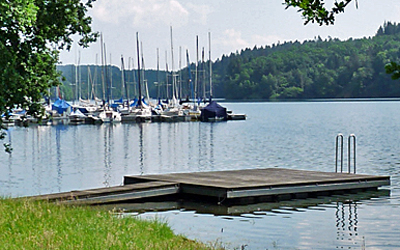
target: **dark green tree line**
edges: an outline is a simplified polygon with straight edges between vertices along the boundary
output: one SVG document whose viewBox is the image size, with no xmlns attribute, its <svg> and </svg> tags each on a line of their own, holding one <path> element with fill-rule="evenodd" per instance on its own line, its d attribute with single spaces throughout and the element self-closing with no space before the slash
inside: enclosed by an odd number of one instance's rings
<svg viewBox="0 0 400 250">
<path fill-rule="evenodd" d="M 398 81 L 392 81 L 388 74 L 390 65 L 394 77 L 400 74 L 394 62 L 400 55 L 400 34 L 399 25 L 388 22 L 378 29 L 377 33 L 373 38 L 353 39 L 342 41 L 335 39 L 329 39 L 323 40 L 318 37 L 311 41 L 299 42 L 287 42 L 283 44 L 243 50 L 239 53 L 233 54 L 216 62 L 213 68 L 226 72 L 217 74 L 226 76 L 218 78 L 219 83 L 224 85 L 224 96 L 229 99 L 275 99 L 334 98 L 367 97 L 400 97 L 400 87 Z"/>
</svg>

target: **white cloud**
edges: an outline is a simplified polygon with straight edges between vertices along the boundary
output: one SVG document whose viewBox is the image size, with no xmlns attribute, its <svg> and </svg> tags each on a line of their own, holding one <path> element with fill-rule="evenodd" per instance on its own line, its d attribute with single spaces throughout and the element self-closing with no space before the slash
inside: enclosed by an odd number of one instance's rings
<svg viewBox="0 0 400 250">
<path fill-rule="evenodd" d="M 111 0 L 103 0 L 95 3 L 92 12 L 95 19 L 105 23 L 116 24 L 124 24 L 128 23 L 134 26 L 149 27 L 156 27 L 162 25 L 171 25 L 179 27 L 185 24 L 188 20 L 189 12 L 176 0 L 130 0 L 121 0 L 117 1 Z"/>
<path fill-rule="evenodd" d="M 223 45 L 225 47 L 231 51 L 238 50 L 243 49 L 241 48 L 249 47 L 250 45 L 247 41 L 242 38 L 242 36 L 241 32 L 231 28 L 232 29 L 227 29 L 223 32 L 223 36 L 221 40 L 217 41 L 216 42 Z"/>
<path fill-rule="evenodd" d="M 191 3 L 186 3 L 187 6 L 193 14 L 193 15 L 190 16 L 193 17 L 193 21 L 197 23 L 199 23 L 203 25 L 206 25 L 208 20 L 208 16 L 213 12 L 213 9 L 208 5 L 199 5 Z"/>
</svg>

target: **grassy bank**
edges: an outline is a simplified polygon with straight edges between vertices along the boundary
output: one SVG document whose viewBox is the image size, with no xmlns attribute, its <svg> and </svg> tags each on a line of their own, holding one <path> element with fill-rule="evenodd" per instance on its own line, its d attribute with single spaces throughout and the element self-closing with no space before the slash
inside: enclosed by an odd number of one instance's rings
<svg viewBox="0 0 400 250">
<path fill-rule="evenodd" d="M 174 234 L 167 224 L 155 221 L 146 221 L 135 218 L 120 218 L 111 212 L 98 210 L 90 207 L 74 207 L 58 205 L 45 202 L 35 202 L 27 200 L 22 200 L 0 199 L 0 245 L 2 249 L 210 249 L 210 247 Z"/>
</svg>

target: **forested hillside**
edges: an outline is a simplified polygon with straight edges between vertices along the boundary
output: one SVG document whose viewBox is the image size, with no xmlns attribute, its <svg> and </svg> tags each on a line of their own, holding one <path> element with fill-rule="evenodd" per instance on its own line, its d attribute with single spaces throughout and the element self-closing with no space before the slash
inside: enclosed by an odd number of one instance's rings
<svg viewBox="0 0 400 250">
<path fill-rule="evenodd" d="M 317 36 L 314 40 L 300 42 L 296 41 L 253 49 L 248 48 L 220 59 L 213 63 L 213 96 L 229 99 L 295 99 L 328 98 L 393 97 L 400 97 L 400 81 L 392 79 L 385 71 L 385 65 L 392 61 L 400 62 L 400 25 L 389 22 L 380 27 L 374 37 L 359 39 L 349 39 L 345 41 L 331 38 L 324 40 Z M 165 98 L 167 93 L 166 85 L 170 88 L 171 76 L 167 77 L 165 71 L 146 71 L 145 75 L 148 85 L 150 96 L 154 98 L 160 97 Z M 87 86 L 87 82 L 93 81 L 97 98 L 101 98 L 106 91 L 102 89 L 101 67 L 90 66 L 90 75 L 97 78 L 90 80 L 88 66 L 80 66 L 81 84 L 81 96 L 85 98 L 92 88 Z M 58 67 L 66 78 L 65 84 L 61 88 L 67 100 L 75 95 L 75 67 L 71 65 Z M 121 83 L 121 72 L 119 68 L 114 66 L 109 72 L 107 82 L 112 81 L 113 98 L 119 98 L 124 95 Z M 201 83 L 205 82 L 208 86 L 208 62 L 199 64 L 198 84 L 199 89 L 197 93 L 201 96 Z M 180 72 L 182 77 L 179 82 L 183 88 L 181 92 L 183 97 L 191 95 L 190 90 L 188 69 L 186 68 Z M 127 71 L 125 77 L 131 90 L 130 95 L 134 95 L 134 81 L 135 71 Z M 192 82 L 194 81 L 195 64 L 191 64 Z M 159 81 L 162 85 L 154 84 Z M 207 86 L 207 97 L 209 91 Z M 164 84 L 169 81 L 169 85 Z"/>
<path fill-rule="evenodd" d="M 335 39 L 323 40 L 319 37 L 312 41 L 298 42 L 288 42 L 270 47 L 247 49 L 216 62 L 213 67 L 218 73 L 218 82 L 225 88 L 224 96 L 228 99 L 270 99 L 339 98 L 362 97 L 400 97 L 400 82 L 392 80 L 390 75 L 386 74 L 384 66 L 391 61 L 400 61 L 400 26 L 392 23 L 385 23 L 373 38 L 353 39 L 342 41 Z"/>
</svg>

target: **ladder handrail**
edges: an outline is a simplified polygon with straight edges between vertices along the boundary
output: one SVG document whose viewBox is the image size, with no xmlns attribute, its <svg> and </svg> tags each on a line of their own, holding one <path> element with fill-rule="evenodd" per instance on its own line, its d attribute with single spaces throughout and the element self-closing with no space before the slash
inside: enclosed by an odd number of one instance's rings
<svg viewBox="0 0 400 250">
<path fill-rule="evenodd" d="M 340 173 L 343 173 L 343 155 L 344 151 L 343 142 L 344 139 L 343 134 L 339 133 L 336 137 L 336 147 L 335 166 L 335 170 L 336 174 L 338 171 L 339 153 L 339 149 L 340 151 L 340 162 L 341 166 L 340 169 Z M 351 171 L 351 149 L 353 149 L 353 170 L 355 175 L 356 173 L 356 137 L 354 134 L 350 134 L 348 138 L 348 172 L 350 175 Z"/>
<path fill-rule="evenodd" d="M 340 150 L 341 154 L 340 158 L 341 164 L 341 173 L 343 170 L 343 135 L 339 133 L 336 138 L 336 150 L 335 167 L 335 172 L 338 172 L 338 160 L 339 146 L 339 142 L 340 144 Z"/>
<path fill-rule="evenodd" d="M 353 160 L 354 174 L 356 174 L 356 136 L 354 134 L 350 134 L 348 138 L 348 173 L 352 172 L 351 171 L 351 139 L 353 139 Z"/>
</svg>

